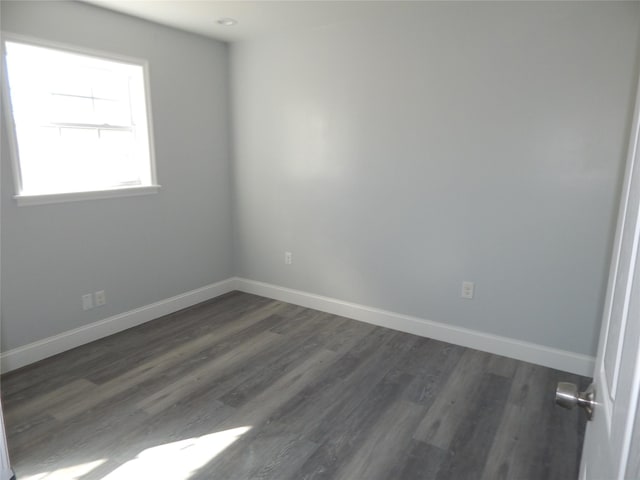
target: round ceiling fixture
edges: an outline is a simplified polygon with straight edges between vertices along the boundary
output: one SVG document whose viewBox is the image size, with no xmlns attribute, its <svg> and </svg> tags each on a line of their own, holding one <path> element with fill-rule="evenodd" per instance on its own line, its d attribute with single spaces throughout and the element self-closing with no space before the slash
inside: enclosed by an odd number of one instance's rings
<svg viewBox="0 0 640 480">
<path fill-rule="evenodd" d="M 233 26 L 237 24 L 239 22 L 235 19 L 230 17 L 225 17 L 217 20 L 217 23 L 224 26 Z"/>
</svg>

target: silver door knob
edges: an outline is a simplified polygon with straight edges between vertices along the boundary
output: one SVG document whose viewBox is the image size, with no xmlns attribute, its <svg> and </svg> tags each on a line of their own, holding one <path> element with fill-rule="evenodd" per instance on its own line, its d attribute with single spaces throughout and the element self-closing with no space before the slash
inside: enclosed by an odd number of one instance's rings
<svg viewBox="0 0 640 480">
<path fill-rule="evenodd" d="M 557 405 L 567 409 L 571 409 L 577 405 L 585 410 L 588 420 L 592 420 L 594 413 L 594 408 L 596 404 L 595 399 L 595 389 L 593 383 L 583 392 L 578 392 L 578 388 L 575 384 L 567 382 L 559 382 L 556 390 L 555 401 Z"/>
</svg>

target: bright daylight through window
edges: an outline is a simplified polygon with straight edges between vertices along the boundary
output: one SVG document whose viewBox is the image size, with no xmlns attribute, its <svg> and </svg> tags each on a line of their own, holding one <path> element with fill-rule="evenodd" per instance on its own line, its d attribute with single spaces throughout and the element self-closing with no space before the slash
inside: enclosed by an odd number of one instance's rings
<svg viewBox="0 0 640 480">
<path fill-rule="evenodd" d="M 145 83 L 145 67 L 143 63 L 127 62 L 13 41 L 5 41 L 5 49 L 11 110 L 15 131 L 14 160 L 17 200 L 33 196 L 57 196 L 70 194 L 82 197 L 78 192 L 142 193 L 153 189 L 156 185 L 151 141 L 149 108 Z"/>
</svg>

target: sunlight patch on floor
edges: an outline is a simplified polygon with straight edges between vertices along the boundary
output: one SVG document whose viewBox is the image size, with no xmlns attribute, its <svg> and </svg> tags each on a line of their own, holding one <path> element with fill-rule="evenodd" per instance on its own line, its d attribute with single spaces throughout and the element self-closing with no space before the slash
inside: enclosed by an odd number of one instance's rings
<svg viewBox="0 0 640 480">
<path fill-rule="evenodd" d="M 245 426 L 188 439 L 165 444 L 144 450 L 135 458 L 121 466 L 102 479 L 105 480 L 125 480 L 151 478 L 158 480 L 168 479 L 173 480 L 188 480 L 197 470 L 205 465 L 244 434 L 252 428 Z"/>
<path fill-rule="evenodd" d="M 20 478 L 20 480 L 77 480 L 93 470 L 107 461 L 106 459 L 102 459 L 91 462 L 76 465 L 56 470 L 52 472 L 44 472 Z"/>
</svg>

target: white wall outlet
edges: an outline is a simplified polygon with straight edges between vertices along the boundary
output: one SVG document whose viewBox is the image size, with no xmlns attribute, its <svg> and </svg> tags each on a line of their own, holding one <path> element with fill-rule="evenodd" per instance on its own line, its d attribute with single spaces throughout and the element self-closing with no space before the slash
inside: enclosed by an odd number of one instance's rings
<svg viewBox="0 0 640 480">
<path fill-rule="evenodd" d="M 94 298 L 96 307 L 97 306 L 102 306 L 106 304 L 106 298 L 105 291 L 101 290 L 94 293 Z"/>
<path fill-rule="evenodd" d="M 89 310 L 93 308 L 93 295 L 91 294 L 84 294 L 86 295 L 82 295 L 82 307 L 84 311 Z"/>
<path fill-rule="evenodd" d="M 285 252 L 285 264 L 287 265 L 291 265 L 292 263 L 292 253 L 290 252 Z"/>
<path fill-rule="evenodd" d="M 461 297 L 467 299 L 472 299 L 474 295 L 474 290 L 475 286 L 474 282 L 466 281 L 462 281 Z"/>
</svg>

